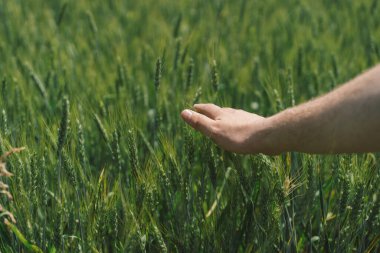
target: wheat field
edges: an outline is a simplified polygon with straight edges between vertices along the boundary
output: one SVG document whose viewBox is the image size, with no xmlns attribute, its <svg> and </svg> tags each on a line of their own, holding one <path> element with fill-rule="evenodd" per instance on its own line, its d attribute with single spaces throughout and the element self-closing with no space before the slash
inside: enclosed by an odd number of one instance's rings
<svg viewBox="0 0 380 253">
<path fill-rule="evenodd" d="M 287 153 L 277 156 L 253 155 L 242 156 L 223 151 L 205 137 L 189 128 L 180 118 L 180 111 L 198 102 L 210 102 L 267 116 L 325 93 L 380 61 L 380 5 L 378 0 L 265 1 L 257 0 L 155 0 L 133 1 L 112 0 L 104 1 L 91 0 L 44 1 L 0 0 L 0 153 L 14 152 L 0 159 L 0 252 L 376 252 L 380 251 L 380 154 L 313 155 L 297 153 Z"/>
</svg>

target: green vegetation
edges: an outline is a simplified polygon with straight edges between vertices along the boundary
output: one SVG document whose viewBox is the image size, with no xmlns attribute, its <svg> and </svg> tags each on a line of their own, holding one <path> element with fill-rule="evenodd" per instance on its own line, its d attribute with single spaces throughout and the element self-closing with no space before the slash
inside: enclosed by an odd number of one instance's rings
<svg viewBox="0 0 380 253">
<path fill-rule="evenodd" d="M 128 1 L 117 0 L 101 1 L 42 1 L 0 0 L 0 154 L 14 147 L 26 147 L 24 151 L 7 158 L 7 169 L 15 175 L 10 178 L 1 177 L 9 186 L 13 201 L 1 196 L 0 204 L 13 214 L 18 223 L 3 220 L 8 214 L 1 213 L 0 234 L 0 252 L 103 252 L 375 252 L 380 250 L 380 157 L 376 154 L 321 156 L 291 153 L 275 157 L 234 155 L 220 150 L 207 139 L 187 127 L 180 118 L 179 112 L 197 102 L 213 102 L 225 107 L 237 107 L 263 115 L 271 115 L 282 109 L 326 92 L 380 61 L 380 7 L 377 0 L 363 1 L 344 0 L 298 1 L 199 0 L 179 1 L 160 0 Z"/>
</svg>

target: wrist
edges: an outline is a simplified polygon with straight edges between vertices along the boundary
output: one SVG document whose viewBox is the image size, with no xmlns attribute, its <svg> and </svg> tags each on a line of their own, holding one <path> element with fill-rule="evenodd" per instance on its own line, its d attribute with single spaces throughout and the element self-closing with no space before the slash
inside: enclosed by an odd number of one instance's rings
<svg viewBox="0 0 380 253">
<path fill-rule="evenodd" d="M 265 148 L 264 153 L 271 155 L 277 155 L 282 153 L 291 151 L 295 150 L 295 139 L 292 135 L 290 130 L 291 124 L 285 119 L 293 118 L 290 116 L 294 113 L 291 109 L 287 109 L 283 111 L 270 117 L 266 118 L 265 122 L 264 147 Z"/>
</svg>

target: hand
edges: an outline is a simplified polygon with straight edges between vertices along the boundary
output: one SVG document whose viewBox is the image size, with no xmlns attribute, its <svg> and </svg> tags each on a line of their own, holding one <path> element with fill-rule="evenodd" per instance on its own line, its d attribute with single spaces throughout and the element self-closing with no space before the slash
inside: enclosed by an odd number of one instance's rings
<svg viewBox="0 0 380 253">
<path fill-rule="evenodd" d="M 181 114 L 182 118 L 191 126 L 205 135 L 209 137 L 218 145 L 222 148 L 228 151 L 245 154 L 251 153 L 260 153 L 273 154 L 278 153 L 268 147 L 267 140 L 268 124 L 267 119 L 261 116 L 244 111 L 230 108 L 222 108 L 213 104 L 195 104 L 194 107 L 195 111 L 185 109 Z"/>
</svg>

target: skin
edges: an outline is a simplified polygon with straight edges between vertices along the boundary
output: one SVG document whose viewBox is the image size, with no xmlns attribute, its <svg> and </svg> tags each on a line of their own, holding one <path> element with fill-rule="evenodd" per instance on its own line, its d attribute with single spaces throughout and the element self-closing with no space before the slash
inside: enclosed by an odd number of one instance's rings
<svg viewBox="0 0 380 253">
<path fill-rule="evenodd" d="M 222 148 L 228 151 L 244 154 L 253 154 L 262 153 L 270 155 L 275 155 L 285 152 L 293 151 L 318 154 L 357 153 L 380 151 L 380 64 L 328 93 L 322 96 L 269 117 L 264 117 L 238 109 L 222 108 L 213 104 L 195 104 L 193 110 L 187 109 L 182 111 L 181 115 L 185 122 L 211 139 Z"/>
</svg>

